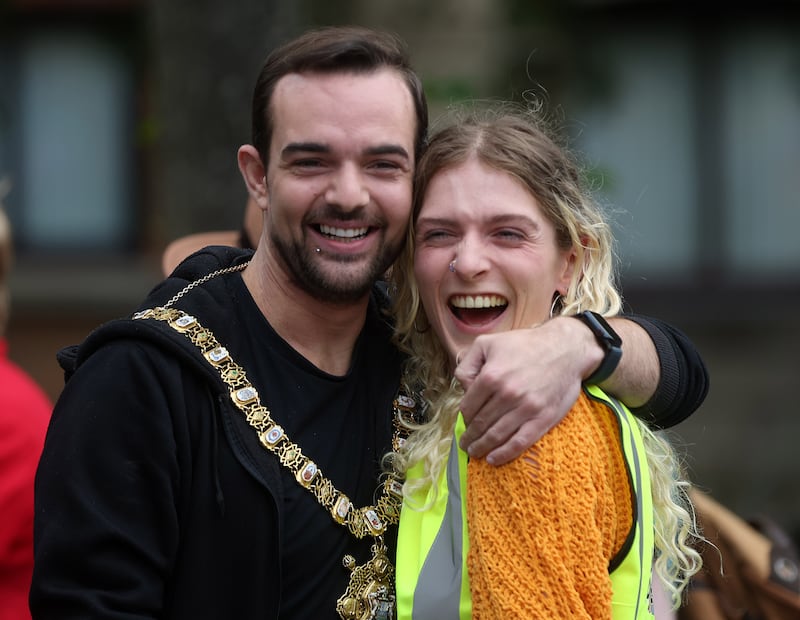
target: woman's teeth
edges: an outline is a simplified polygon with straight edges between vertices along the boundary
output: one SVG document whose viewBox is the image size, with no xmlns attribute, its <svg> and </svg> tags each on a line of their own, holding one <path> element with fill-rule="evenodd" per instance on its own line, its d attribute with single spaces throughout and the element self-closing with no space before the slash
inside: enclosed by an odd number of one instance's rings
<svg viewBox="0 0 800 620">
<path fill-rule="evenodd" d="M 453 307 L 470 309 L 475 308 L 488 308 L 508 305 L 507 300 L 503 297 L 496 295 L 480 295 L 476 296 L 455 296 L 449 301 Z"/>
</svg>

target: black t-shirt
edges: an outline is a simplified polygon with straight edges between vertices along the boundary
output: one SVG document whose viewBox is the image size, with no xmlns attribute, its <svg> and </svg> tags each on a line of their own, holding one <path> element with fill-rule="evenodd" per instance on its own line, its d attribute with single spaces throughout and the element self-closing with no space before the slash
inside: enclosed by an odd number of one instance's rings
<svg viewBox="0 0 800 620">
<path fill-rule="evenodd" d="M 242 328 L 235 330 L 239 340 L 226 345 L 258 391 L 262 404 L 269 409 L 274 420 L 284 428 L 289 439 L 300 446 L 305 456 L 313 460 L 325 476 L 358 507 L 374 504 L 380 471 L 380 459 L 390 449 L 392 404 L 398 386 L 400 355 L 389 342 L 389 329 L 376 312 L 371 312 L 356 345 L 350 370 L 345 376 L 334 376 L 321 371 L 299 354 L 274 331 L 257 309 L 240 276 L 230 278 L 230 294 L 238 301 L 232 305 Z M 281 535 L 282 557 L 282 587 L 281 618 L 337 618 L 336 601 L 346 590 L 350 572 L 341 564 L 346 553 L 354 556 L 359 566 L 370 557 L 371 536 L 358 541 L 344 526 L 337 524 L 309 491 L 300 486 L 287 468 L 281 466 L 284 520 Z M 394 526 L 386 539 L 395 539 L 397 530 Z"/>
</svg>

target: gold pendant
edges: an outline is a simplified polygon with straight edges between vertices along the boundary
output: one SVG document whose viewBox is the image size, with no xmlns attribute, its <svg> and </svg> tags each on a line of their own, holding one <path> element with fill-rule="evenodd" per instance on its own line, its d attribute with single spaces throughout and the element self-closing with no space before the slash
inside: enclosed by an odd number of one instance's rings
<svg viewBox="0 0 800 620">
<path fill-rule="evenodd" d="M 355 559 L 348 554 L 343 561 L 344 566 L 352 571 L 346 592 L 337 600 L 337 611 L 342 620 L 396 620 L 396 601 L 394 585 L 394 568 L 387 554 L 387 549 L 380 538 L 377 538 L 371 549 L 373 555 L 366 564 L 355 566 Z"/>
</svg>

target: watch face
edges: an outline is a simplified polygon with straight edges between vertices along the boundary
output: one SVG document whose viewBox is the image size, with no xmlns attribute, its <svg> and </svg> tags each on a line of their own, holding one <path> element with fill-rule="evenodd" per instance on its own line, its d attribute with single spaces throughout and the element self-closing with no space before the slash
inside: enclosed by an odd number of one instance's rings
<svg viewBox="0 0 800 620">
<path fill-rule="evenodd" d="M 620 337 L 600 314 L 588 310 L 577 315 L 590 329 L 605 353 L 604 357 L 598 368 L 586 379 L 585 383 L 597 384 L 609 377 L 616 368 L 620 360 L 622 352 L 621 347 L 622 342 Z"/>
<path fill-rule="evenodd" d="M 621 346 L 621 339 L 618 334 L 614 331 L 602 315 L 587 310 L 579 315 L 590 328 L 598 339 L 604 342 L 604 346 L 617 347 Z"/>
</svg>

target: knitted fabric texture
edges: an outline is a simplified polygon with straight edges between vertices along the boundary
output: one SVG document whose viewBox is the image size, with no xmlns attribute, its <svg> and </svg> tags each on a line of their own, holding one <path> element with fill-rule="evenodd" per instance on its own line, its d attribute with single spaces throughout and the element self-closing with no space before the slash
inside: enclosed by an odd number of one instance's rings
<svg viewBox="0 0 800 620">
<path fill-rule="evenodd" d="M 561 618 L 598 620 L 611 617 L 611 583 L 608 570 L 610 562 L 621 548 L 632 526 L 632 494 L 622 449 L 617 418 L 609 408 L 582 395 L 565 418 L 521 457 L 502 467 L 489 466 L 483 459 L 471 459 L 468 467 L 467 514 L 470 548 L 467 558 L 473 605 L 473 619 L 525 618 L 531 620 Z"/>
</svg>

